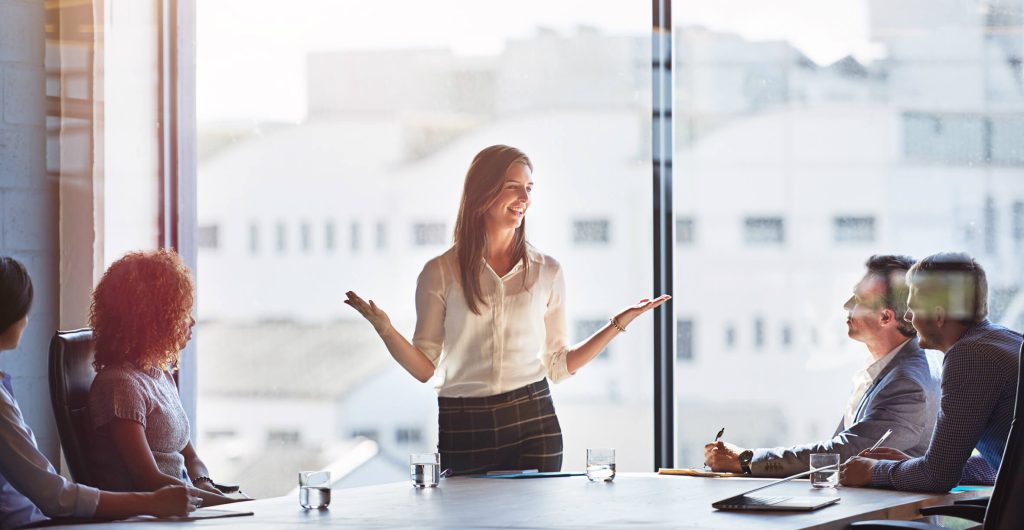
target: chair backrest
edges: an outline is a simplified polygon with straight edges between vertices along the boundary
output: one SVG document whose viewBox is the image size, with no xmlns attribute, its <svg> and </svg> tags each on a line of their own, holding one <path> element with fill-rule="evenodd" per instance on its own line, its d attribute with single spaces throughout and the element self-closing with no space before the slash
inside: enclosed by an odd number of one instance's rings
<svg viewBox="0 0 1024 530">
<path fill-rule="evenodd" d="M 1004 452 L 995 483 L 985 516 L 983 528 L 987 530 L 1020 529 L 1024 528 L 1024 505 L 1021 501 L 1024 496 L 1024 424 L 1024 387 L 1024 363 L 1019 363 L 1018 381 L 1014 415 Z M 1022 344 L 1020 357 L 1024 357 L 1024 344 Z"/>
<path fill-rule="evenodd" d="M 89 458 L 92 435 L 92 428 L 87 406 L 90 387 L 96 375 L 92 365 L 95 355 L 92 329 L 85 328 L 71 331 L 58 331 L 51 341 L 49 355 L 49 382 L 52 405 L 64 455 L 74 482 L 90 485 L 95 485 Z"/>
</svg>

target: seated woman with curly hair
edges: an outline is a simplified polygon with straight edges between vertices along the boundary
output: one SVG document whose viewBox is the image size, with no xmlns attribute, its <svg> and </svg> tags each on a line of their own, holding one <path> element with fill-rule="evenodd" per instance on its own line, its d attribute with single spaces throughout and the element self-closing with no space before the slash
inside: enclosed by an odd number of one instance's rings
<svg viewBox="0 0 1024 530">
<path fill-rule="evenodd" d="M 152 491 L 169 484 L 191 484 L 200 490 L 204 506 L 237 501 L 214 487 L 207 469 L 190 442 L 190 427 L 171 372 L 177 369 L 180 352 L 191 338 L 193 297 L 193 285 L 189 271 L 176 253 L 164 250 L 128 253 L 110 266 L 93 292 L 90 319 L 94 332 L 96 351 L 94 366 L 98 372 L 90 390 L 89 408 L 96 434 L 94 462 L 99 486 L 118 491 Z"/>
<path fill-rule="evenodd" d="M 70 518 L 119 519 L 141 514 L 160 516 L 182 516 L 192 511 L 200 501 L 189 493 L 194 490 L 181 484 L 165 486 L 155 492 L 135 493 L 101 491 L 89 486 L 73 483 L 58 474 L 48 460 L 39 450 L 32 430 L 26 422 L 14 393 L 11 374 L 0 371 L 0 530 L 47 525 L 48 518 Z M 28 315 L 34 296 L 34 287 L 25 266 L 13 258 L 0 256 L 0 352 L 17 349 L 28 322 Z"/>
</svg>

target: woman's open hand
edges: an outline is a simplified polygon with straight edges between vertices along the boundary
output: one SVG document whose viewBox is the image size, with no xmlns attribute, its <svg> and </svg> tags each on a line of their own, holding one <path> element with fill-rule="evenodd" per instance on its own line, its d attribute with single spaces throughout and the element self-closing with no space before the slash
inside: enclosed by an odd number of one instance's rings
<svg viewBox="0 0 1024 530">
<path fill-rule="evenodd" d="M 617 323 L 624 328 L 631 322 L 640 315 L 661 305 L 671 298 L 671 295 L 664 294 L 652 300 L 645 298 L 640 300 L 637 304 L 626 308 L 614 317 Z"/>
<path fill-rule="evenodd" d="M 389 330 L 392 326 L 388 315 L 371 300 L 367 302 L 351 290 L 346 293 L 347 298 L 344 303 L 354 308 L 365 318 L 371 323 L 379 335 L 382 335 Z"/>
</svg>

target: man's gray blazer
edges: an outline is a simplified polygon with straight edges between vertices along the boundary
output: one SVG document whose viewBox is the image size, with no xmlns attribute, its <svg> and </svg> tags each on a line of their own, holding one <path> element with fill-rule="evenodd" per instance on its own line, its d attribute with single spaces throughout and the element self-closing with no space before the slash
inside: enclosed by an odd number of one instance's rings
<svg viewBox="0 0 1024 530">
<path fill-rule="evenodd" d="M 903 451 L 912 457 L 923 455 L 928 447 L 939 408 L 941 395 L 939 374 L 930 368 L 926 355 L 915 336 L 894 355 L 889 364 L 880 372 L 866 392 L 858 408 L 853 425 L 844 430 L 843 419 L 832 439 L 800 446 L 756 449 L 750 465 L 752 475 L 774 477 L 788 476 L 809 469 L 809 455 L 813 453 L 839 453 L 841 462 L 871 447 L 890 427 L 893 431 L 883 445 Z"/>
</svg>

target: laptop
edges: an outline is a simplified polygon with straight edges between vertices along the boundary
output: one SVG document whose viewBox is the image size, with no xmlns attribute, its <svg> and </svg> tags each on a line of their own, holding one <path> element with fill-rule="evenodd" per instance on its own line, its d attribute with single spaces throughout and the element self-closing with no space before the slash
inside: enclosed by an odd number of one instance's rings
<svg viewBox="0 0 1024 530">
<path fill-rule="evenodd" d="M 712 507 L 719 510 L 764 510 L 787 511 L 811 511 L 837 503 L 840 499 L 839 495 L 833 496 L 754 496 L 748 495 L 810 474 L 812 471 L 805 471 L 800 473 L 768 483 L 735 496 L 712 503 Z M 817 470 L 825 469 L 824 467 Z"/>
</svg>

